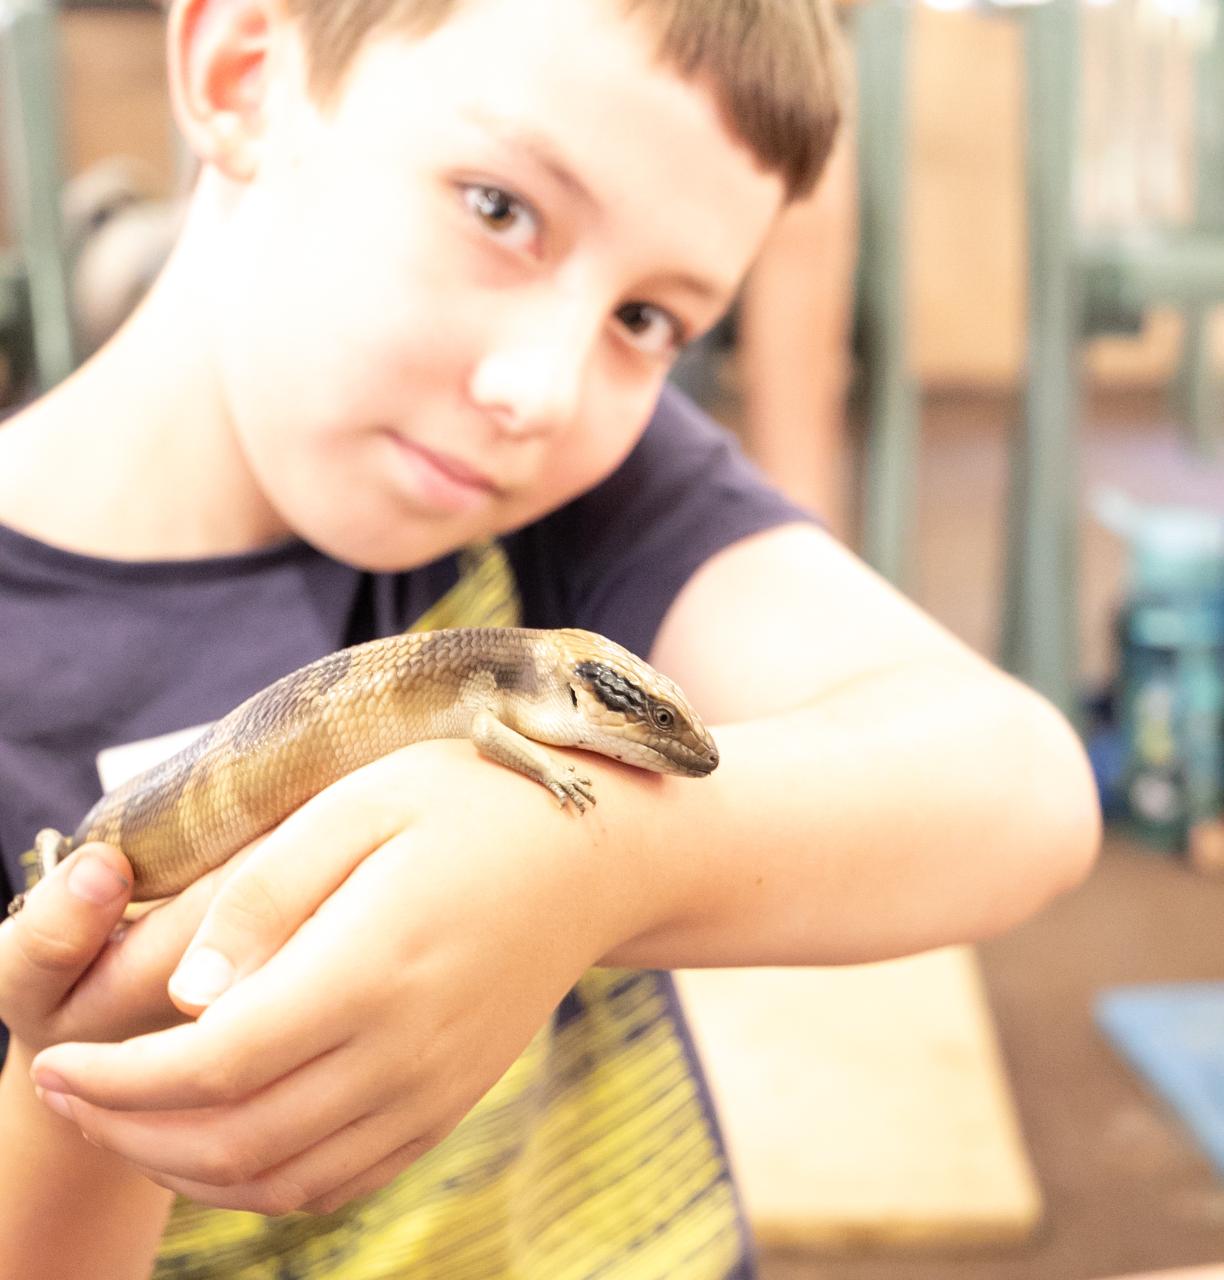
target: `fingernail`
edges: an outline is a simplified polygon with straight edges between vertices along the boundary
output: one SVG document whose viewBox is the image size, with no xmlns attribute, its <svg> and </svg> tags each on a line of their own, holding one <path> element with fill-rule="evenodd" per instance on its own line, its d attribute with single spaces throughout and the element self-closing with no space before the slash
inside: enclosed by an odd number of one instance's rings
<svg viewBox="0 0 1224 1280">
<path fill-rule="evenodd" d="M 207 1006 L 224 992 L 234 981 L 234 968 L 225 956 L 209 947 L 200 947 L 190 952 L 182 961 L 169 981 L 169 990 L 172 996 L 185 1004 L 196 1006 Z"/>
<path fill-rule="evenodd" d="M 31 1072 L 32 1078 L 36 1091 L 40 1092 L 69 1093 L 71 1091 L 66 1081 L 56 1073 L 44 1068 L 36 1067 Z"/>
<path fill-rule="evenodd" d="M 67 883 L 69 892 L 80 899 L 95 905 L 104 905 L 118 898 L 129 887 L 129 882 L 100 858 L 90 855 L 78 860 L 69 875 Z"/>
<path fill-rule="evenodd" d="M 72 1119 L 72 1113 L 68 1098 L 62 1093 L 38 1089 L 36 1092 L 41 1101 L 50 1109 L 59 1115 L 67 1119 Z"/>
</svg>

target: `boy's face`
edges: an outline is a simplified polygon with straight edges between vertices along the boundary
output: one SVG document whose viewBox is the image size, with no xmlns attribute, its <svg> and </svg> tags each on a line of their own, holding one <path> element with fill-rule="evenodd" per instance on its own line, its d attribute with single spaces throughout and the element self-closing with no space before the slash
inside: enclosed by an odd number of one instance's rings
<svg viewBox="0 0 1224 1280">
<path fill-rule="evenodd" d="M 724 311 L 781 204 L 782 189 L 723 128 L 711 95 L 652 62 L 652 33 L 625 18 L 615 0 L 469 0 L 445 25 L 424 39 L 379 38 L 360 55 L 336 104 L 321 110 L 307 97 L 297 36 L 287 27 L 272 47 L 256 172 L 232 192 L 216 321 L 227 405 L 255 479 L 284 525 L 341 559 L 381 570 L 422 564 L 473 539 L 519 527 L 583 491 L 615 469 L 639 437 L 679 344 L 702 332 Z"/>
</svg>

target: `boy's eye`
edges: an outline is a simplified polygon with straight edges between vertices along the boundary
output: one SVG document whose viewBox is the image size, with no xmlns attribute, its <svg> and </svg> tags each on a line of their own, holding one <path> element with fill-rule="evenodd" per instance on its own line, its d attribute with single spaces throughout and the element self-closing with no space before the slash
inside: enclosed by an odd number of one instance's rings
<svg viewBox="0 0 1224 1280">
<path fill-rule="evenodd" d="M 539 235 L 539 224 L 536 215 L 524 202 L 500 188 L 478 184 L 469 184 L 462 188 L 463 199 L 469 210 L 500 240 L 515 248 L 529 248 Z"/>
<path fill-rule="evenodd" d="M 675 356 L 686 342 L 686 335 L 681 322 L 667 311 L 653 304 L 635 302 L 626 304 L 616 311 L 617 319 L 633 344 L 639 349 L 649 354 L 664 356 Z"/>
</svg>

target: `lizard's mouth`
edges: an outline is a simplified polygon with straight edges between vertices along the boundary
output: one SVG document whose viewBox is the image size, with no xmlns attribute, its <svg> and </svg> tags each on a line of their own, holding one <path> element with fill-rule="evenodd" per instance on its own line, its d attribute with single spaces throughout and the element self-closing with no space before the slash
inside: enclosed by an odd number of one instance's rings
<svg viewBox="0 0 1224 1280">
<path fill-rule="evenodd" d="M 695 748 L 675 740 L 669 740 L 666 749 L 644 742 L 623 738 L 607 752 L 620 761 L 656 772 L 680 776 L 695 777 L 707 776 L 718 767 L 719 753 L 712 740 Z"/>
<path fill-rule="evenodd" d="M 707 776 L 715 770 L 719 763 L 719 753 L 717 747 L 711 742 L 708 747 L 698 750 L 685 750 L 683 763 L 677 766 L 676 772 L 681 772 L 686 776 L 698 777 Z"/>
</svg>

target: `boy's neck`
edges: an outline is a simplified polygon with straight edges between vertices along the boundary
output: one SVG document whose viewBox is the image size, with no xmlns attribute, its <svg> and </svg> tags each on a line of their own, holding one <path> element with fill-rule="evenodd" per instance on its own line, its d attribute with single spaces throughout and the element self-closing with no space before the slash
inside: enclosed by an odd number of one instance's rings
<svg viewBox="0 0 1224 1280">
<path fill-rule="evenodd" d="M 132 561 L 200 558 L 245 552 L 287 538 L 289 533 L 265 501 L 243 459 L 232 429 L 188 265 L 177 252 L 150 294 L 121 332 L 67 381 L 0 428 L 0 522 L 45 542 L 85 554 Z"/>
</svg>

